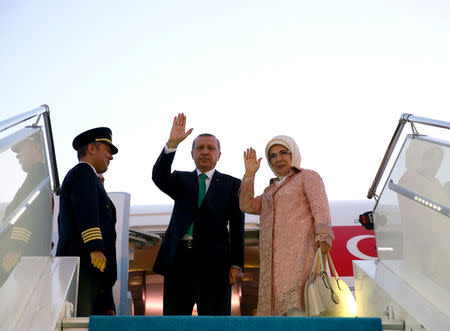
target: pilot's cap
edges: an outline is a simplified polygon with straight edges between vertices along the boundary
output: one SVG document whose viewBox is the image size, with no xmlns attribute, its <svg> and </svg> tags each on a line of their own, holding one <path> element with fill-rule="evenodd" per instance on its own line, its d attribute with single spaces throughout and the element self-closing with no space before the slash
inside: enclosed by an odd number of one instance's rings
<svg viewBox="0 0 450 331">
<path fill-rule="evenodd" d="M 112 143 L 112 132 L 109 128 L 105 127 L 97 127 L 99 128 L 94 128 L 86 131 L 82 133 L 75 137 L 72 144 L 73 148 L 78 151 L 79 148 L 93 142 L 100 142 L 109 145 L 111 149 L 112 154 L 117 154 L 118 150 Z"/>
<path fill-rule="evenodd" d="M 41 144 L 40 132 L 37 132 L 22 140 L 11 147 L 11 149 L 14 153 L 18 153 L 25 142 L 35 142 Z"/>
</svg>

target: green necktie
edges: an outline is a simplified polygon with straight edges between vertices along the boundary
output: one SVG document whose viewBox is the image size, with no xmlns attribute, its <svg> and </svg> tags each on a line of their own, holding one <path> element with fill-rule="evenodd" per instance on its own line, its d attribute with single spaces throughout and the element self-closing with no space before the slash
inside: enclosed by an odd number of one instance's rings
<svg viewBox="0 0 450 331">
<path fill-rule="evenodd" d="M 199 186 L 198 205 L 199 209 L 201 205 L 203 200 L 206 193 L 206 183 L 205 179 L 207 178 L 207 175 L 203 173 L 199 176 Z M 193 236 L 193 222 L 187 232 L 190 236 Z"/>
</svg>

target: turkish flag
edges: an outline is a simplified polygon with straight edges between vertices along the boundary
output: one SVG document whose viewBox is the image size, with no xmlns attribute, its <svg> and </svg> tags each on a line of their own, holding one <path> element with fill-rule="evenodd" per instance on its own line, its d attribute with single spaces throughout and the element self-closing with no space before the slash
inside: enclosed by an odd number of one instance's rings
<svg viewBox="0 0 450 331">
<path fill-rule="evenodd" d="M 374 230 L 367 230 L 362 226 L 333 226 L 333 230 L 335 235 L 335 239 L 332 244 L 332 248 L 330 252 L 334 265 L 339 275 L 343 277 L 352 277 L 353 275 L 352 260 L 363 260 L 376 259 L 377 257 L 375 246 L 376 245 L 375 240 Z"/>
</svg>

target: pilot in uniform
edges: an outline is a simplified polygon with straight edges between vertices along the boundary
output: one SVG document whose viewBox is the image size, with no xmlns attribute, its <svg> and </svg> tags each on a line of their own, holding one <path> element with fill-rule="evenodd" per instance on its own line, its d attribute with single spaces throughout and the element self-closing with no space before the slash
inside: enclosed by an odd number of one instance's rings
<svg viewBox="0 0 450 331">
<path fill-rule="evenodd" d="M 115 207 L 109 198 L 98 176 L 106 171 L 113 156 L 119 151 L 112 143 L 112 134 L 110 128 L 100 127 L 89 130 L 78 135 L 73 141 L 73 148 L 77 151 L 79 163 L 70 170 L 65 177 L 61 187 L 58 227 L 59 238 L 56 256 L 80 256 L 80 266 L 77 311 L 77 316 L 102 315 L 115 315 L 115 307 L 112 294 L 112 288 L 117 279 L 116 246 L 116 214 Z"/>
<path fill-rule="evenodd" d="M 22 256 L 48 256 L 50 252 L 50 238 L 52 215 L 52 194 L 49 184 L 40 187 L 35 197 L 35 189 L 49 176 L 42 149 L 42 144 L 39 131 L 16 144 L 10 149 L 16 154 L 22 169 L 27 175 L 25 180 L 16 193 L 13 199 L 6 208 L 4 217 L 0 224 L 4 222 L 15 215 L 20 215 L 15 221 L 10 221 L 11 225 L 5 232 L 0 242 L 0 288 L 6 280 Z M 18 206 L 22 206 L 28 201 L 32 201 L 27 207 L 24 212 L 20 214 Z"/>
</svg>

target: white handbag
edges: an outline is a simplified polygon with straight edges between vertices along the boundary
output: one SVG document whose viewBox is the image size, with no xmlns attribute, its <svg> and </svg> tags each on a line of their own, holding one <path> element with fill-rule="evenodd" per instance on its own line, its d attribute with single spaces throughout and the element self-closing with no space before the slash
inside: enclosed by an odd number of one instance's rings
<svg viewBox="0 0 450 331">
<path fill-rule="evenodd" d="M 309 280 L 306 283 L 304 292 L 306 316 L 324 316 L 347 317 L 352 317 L 356 316 L 356 303 L 352 293 L 346 283 L 340 279 L 332 261 L 331 256 L 327 253 L 326 258 L 329 264 L 334 277 L 331 277 L 327 272 L 323 262 L 322 253 L 320 247 L 317 250 Z M 319 271 L 317 263 L 321 264 Z"/>
</svg>

